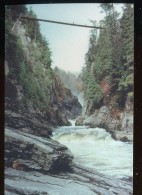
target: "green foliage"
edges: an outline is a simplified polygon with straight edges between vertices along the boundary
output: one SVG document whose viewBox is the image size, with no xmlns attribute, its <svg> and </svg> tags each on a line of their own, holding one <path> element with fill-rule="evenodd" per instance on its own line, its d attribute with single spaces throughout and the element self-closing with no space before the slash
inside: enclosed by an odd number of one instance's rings
<svg viewBox="0 0 142 195">
<path fill-rule="evenodd" d="M 133 74 L 131 74 L 126 77 L 127 78 L 123 77 L 121 78 L 119 83 L 118 86 L 120 87 L 117 89 L 121 91 L 122 90 L 128 91 L 133 90 L 132 86 L 133 88 Z"/>
<path fill-rule="evenodd" d="M 46 69 L 47 68 L 51 66 L 52 59 L 51 61 L 51 52 L 48 46 L 48 44 L 44 46 L 42 46 L 42 49 L 40 58 Z"/>
<path fill-rule="evenodd" d="M 112 5 L 112 3 L 101 3 L 100 6 L 101 7 L 103 11 L 102 12 L 104 11 L 106 14 L 106 18 L 111 11 Z"/>
<path fill-rule="evenodd" d="M 92 80 L 91 79 L 87 86 L 87 90 L 85 96 L 86 94 L 86 98 L 90 101 L 90 100 L 95 104 L 93 105 L 98 105 L 102 99 L 103 97 L 102 91 L 100 90 L 100 86 L 96 83 L 98 82 L 95 82 Z"/>
<path fill-rule="evenodd" d="M 31 39 L 32 40 L 39 41 L 41 44 L 43 40 L 41 33 L 40 32 L 40 26 L 38 21 L 30 20 L 28 20 L 25 24 L 24 22 L 24 26 L 26 30 L 26 36 L 30 37 Z M 27 13 L 27 17 L 29 17 L 37 19 L 37 17 L 31 8 Z"/>
<path fill-rule="evenodd" d="M 94 105 L 98 106 L 100 103 L 103 97 L 103 95 L 100 87 L 96 79 L 89 69 L 87 66 L 86 69 L 83 70 L 83 78 L 85 90 L 84 96 L 85 94 L 85 99 L 89 100 L 90 103 L 90 101 L 93 102 Z"/>
<path fill-rule="evenodd" d="M 134 96 L 134 92 L 130 92 L 127 94 L 127 98 L 129 101 L 133 101 Z"/>
<path fill-rule="evenodd" d="M 134 61 L 133 56 L 134 51 L 133 44 L 134 37 L 133 16 L 133 9 L 130 4 L 126 4 L 125 6 L 123 15 L 121 19 L 118 19 L 118 14 L 115 10 L 112 3 L 105 3 L 100 5 L 106 14 L 105 19 L 100 23 L 106 28 L 101 30 L 97 38 L 95 30 L 91 31 L 90 44 L 89 50 L 86 55 L 86 65 L 83 69 L 83 77 L 85 94 L 85 98 L 99 104 L 103 97 L 102 92 L 100 87 L 100 83 L 103 79 L 111 85 L 113 86 L 111 91 L 112 95 L 119 92 L 119 95 L 117 99 L 118 106 L 123 107 L 127 98 L 133 90 L 133 65 Z"/>
<path fill-rule="evenodd" d="M 38 107 L 40 109 L 47 109 L 50 99 L 49 91 L 52 83 L 53 77 L 53 72 L 51 68 L 51 53 L 49 48 L 48 43 L 45 38 L 41 35 L 38 22 L 28 21 L 25 20 L 21 22 L 25 29 L 25 36 L 31 37 L 31 41 L 28 45 L 27 48 L 29 55 L 27 58 L 23 44 L 20 38 L 12 32 L 12 28 L 14 23 L 17 18 L 15 15 L 19 15 L 20 13 L 29 15 L 36 18 L 36 16 L 32 10 L 28 11 L 24 6 L 6 6 L 6 17 L 5 50 L 5 55 L 8 62 L 9 68 L 10 70 L 7 78 L 16 80 L 23 87 L 24 93 L 23 101 L 27 103 L 32 102 L 34 106 Z M 33 69 L 31 71 L 31 65 Z"/>
</svg>

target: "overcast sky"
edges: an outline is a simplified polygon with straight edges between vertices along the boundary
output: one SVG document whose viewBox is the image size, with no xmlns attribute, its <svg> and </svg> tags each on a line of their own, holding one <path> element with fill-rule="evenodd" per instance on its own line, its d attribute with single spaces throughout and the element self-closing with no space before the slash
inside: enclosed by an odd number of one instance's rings
<svg viewBox="0 0 142 195">
<path fill-rule="evenodd" d="M 85 55 L 88 49 L 89 38 L 90 32 L 90 28 L 77 27 L 57 24 L 42 22 L 40 22 L 41 33 L 45 36 L 49 43 L 50 48 L 52 53 L 52 61 L 53 59 L 52 67 L 58 66 L 58 67 L 67 71 L 76 72 L 80 72 L 84 64 Z M 104 13 L 101 13 L 101 9 L 97 3 L 91 3 L 87 4 L 42 4 L 28 5 L 27 8 L 31 7 L 39 19 L 43 19 L 73 23 L 79 24 L 92 25 L 90 20 L 94 20 L 98 21 L 104 18 Z M 122 4 L 121 3 L 120 6 L 116 6 L 121 8 Z"/>
</svg>

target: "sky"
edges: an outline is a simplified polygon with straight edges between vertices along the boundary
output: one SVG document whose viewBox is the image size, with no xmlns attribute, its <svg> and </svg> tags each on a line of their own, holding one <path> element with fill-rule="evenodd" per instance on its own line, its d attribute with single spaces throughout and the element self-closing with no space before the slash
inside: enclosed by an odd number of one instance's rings
<svg viewBox="0 0 142 195">
<path fill-rule="evenodd" d="M 69 71 L 75 73 L 79 73 L 84 65 L 85 63 L 85 54 L 87 53 L 89 46 L 89 39 L 91 28 L 87 28 L 70 26 L 50 23 L 44 22 L 40 22 L 40 27 L 41 33 L 45 36 L 49 44 L 50 49 L 52 53 L 52 67 L 58 66 L 60 68 L 66 71 Z M 89 20 L 94 20 L 98 21 L 103 19 L 105 15 L 101 11 L 100 4 L 94 3 L 75 4 L 41 4 L 27 5 L 28 9 L 31 7 L 39 19 L 44 19 L 65 22 L 78 24 L 93 25 Z M 116 6 L 121 8 L 122 4 Z"/>
</svg>

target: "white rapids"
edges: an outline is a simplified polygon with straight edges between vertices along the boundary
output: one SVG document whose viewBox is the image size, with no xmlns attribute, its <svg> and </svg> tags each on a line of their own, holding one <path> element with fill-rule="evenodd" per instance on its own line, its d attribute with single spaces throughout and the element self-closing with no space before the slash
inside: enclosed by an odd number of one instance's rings
<svg viewBox="0 0 142 195">
<path fill-rule="evenodd" d="M 118 178 L 122 178 L 125 177 L 125 178 L 134 176 L 133 175 L 133 145 L 129 143 L 125 143 L 120 141 L 115 141 L 111 136 L 105 129 L 97 128 L 91 128 L 84 126 L 75 126 L 75 125 L 74 121 L 70 121 L 72 122 L 72 126 L 61 127 L 57 128 L 53 134 L 53 139 L 68 147 L 70 149 L 74 156 L 74 161 L 78 164 L 84 165 L 86 167 L 95 169 L 104 174 L 114 176 Z"/>
</svg>

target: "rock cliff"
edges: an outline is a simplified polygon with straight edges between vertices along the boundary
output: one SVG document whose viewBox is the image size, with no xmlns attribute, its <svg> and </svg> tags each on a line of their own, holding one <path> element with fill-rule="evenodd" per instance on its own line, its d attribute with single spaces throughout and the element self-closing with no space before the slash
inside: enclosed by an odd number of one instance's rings
<svg viewBox="0 0 142 195">
<path fill-rule="evenodd" d="M 61 82 L 60 78 L 56 75 L 50 89 L 50 102 L 48 108 L 43 110 L 38 108 L 30 101 L 26 103 L 23 102 L 22 99 L 24 96 L 22 87 L 12 80 L 6 79 L 5 88 L 5 125 L 9 127 L 18 128 L 23 128 L 28 127 L 34 134 L 47 136 L 51 134 L 52 128 L 53 127 L 66 125 L 70 125 L 68 118 L 73 118 L 79 115 L 81 111 L 81 106 L 76 97 L 72 95 L 69 89 L 65 88 L 63 84 Z"/>
<path fill-rule="evenodd" d="M 76 125 L 88 125 L 92 127 L 97 127 L 104 128 L 111 133 L 114 139 L 124 141 L 128 141 L 132 142 L 133 140 L 133 103 L 131 102 L 127 102 L 125 108 L 126 109 L 121 110 L 114 108 L 113 108 L 111 103 L 101 106 L 100 108 L 94 109 L 93 105 L 89 104 L 88 105 L 87 101 L 83 109 L 82 116 L 78 117 L 76 121 Z"/>
<path fill-rule="evenodd" d="M 80 75 L 76 75 L 68 71 L 68 72 L 65 71 L 57 67 L 56 66 L 54 70 L 56 74 L 57 73 L 60 77 L 65 86 L 71 90 L 72 94 L 78 97 L 78 99 L 82 106 L 83 106 L 83 98 L 84 100 L 83 93 L 83 83 Z"/>
<path fill-rule="evenodd" d="M 104 128 L 111 133 L 114 139 L 124 141 L 133 141 L 133 98 L 125 98 L 125 95 L 116 90 L 116 83 L 114 84 L 108 84 L 104 78 L 100 83 L 100 90 L 102 91 L 103 97 L 99 105 L 94 104 L 93 102 L 86 99 L 84 102 L 84 104 L 81 116 L 77 118 L 76 123 L 76 125 L 89 125 L 92 127 L 97 127 Z"/>
<path fill-rule="evenodd" d="M 121 136 L 119 132 L 120 131 L 127 134 L 127 130 L 132 136 L 133 132 L 133 107 L 134 89 L 133 91 L 134 79 L 133 77 L 134 73 L 134 8 L 129 4 L 124 5 L 121 17 L 113 17 L 118 14 L 113 5 L 108 10 L 108 5 L 101 5 L 102 12 L 106 13 L 106 9 L 108 11 L 108 15 L 100 22 L 100 26 L 101 24 L 105 28 L 98 33 L 96 29 L 92 30 L 89 42 L 89 47 L 85 57 L 85 65 L 82 70 L 82 77 L 84 88 L 85 105 L 83 109 L 82 116 L 77 120 L 76 124 L 89 124 L 95 127 L 103 127 L 109 131 L 114 132 L 113 136 L 119 139 L 125 140 L 129 137 L 131 141 L 130 135 L 125 137 Z M 92 21 L 94 25 L 98 21 Z"/>
<path fill-rule="evenodd" d="M 38 28 L 36 38 L 31 34 L 34 32 L 29 31 L 31 27 L 27 21 L 25 22 L 21 20 L 13 18 L 13 14 L 16 8 L 8 6 L 6 13 L 7 14 L 6 21 L 6 42 L 5 77 L 5 125 L 9 127 L 18 128 L 23 128 L 28 127 L 34 134 L 39 135 L 50 136 L 52 129 L 51 127 L 66 125 L 70 125 L 68 118 L 72 119 L 77 117 L 81 112 L 81 106 L 78 101 L 77 97 L 73 96 L 70 90 L 65 87 L 58 75 L 55 74 L 51 67 L 51 60 L 50 53 L 48 45 L 46 41 L 42 36 Z M 40 24 L 36 23 L 35 22 L 35 26 Z M 19 7 L 19 10 L 24 10 Z M 31 11 L 30 13 L 34 15 Z M 12 48 L 15 47 L 15 50 Z M 11 16 L 12 18 L 8 18 Z"/>
<path fill-rule="evenodd" d="M 100 88 L 102 92 L 103 96 L 103 98 L 100 104 L 101 105 L 96 105 L 91 101 L 85 100 L 81 116 L 77 118 L 76 123 L 76 125 L 88 125 L 92 127 L 97 127 L 104 128 L 111 133 L 114 139 L 124 141 L 133 141 L 133 100 L 129 98 L 126 99 L 124 95 L 115 90 L 116 86 L 111 85 L 106 82 L 104 78 L 100 83 Z"/>
</svg>

